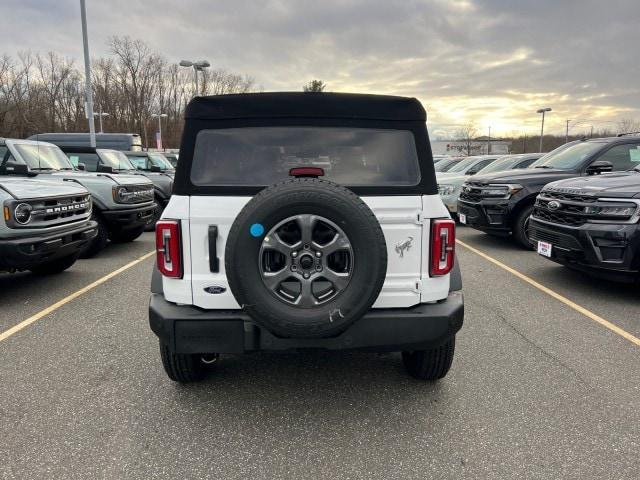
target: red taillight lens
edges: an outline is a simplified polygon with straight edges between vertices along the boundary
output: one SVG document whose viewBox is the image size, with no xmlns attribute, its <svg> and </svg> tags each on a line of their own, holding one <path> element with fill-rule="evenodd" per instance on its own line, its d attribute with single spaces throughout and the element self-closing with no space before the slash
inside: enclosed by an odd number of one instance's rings
<svg viewBox="0 0 640 480">
<path fill-rule="evenodd" d="M 181 246 L 180 223 L 178 220 L 161 220 L 156 223 L 156 241 L 157 263 L 158 269 L 164 276 L 172 278 L 182 278 L 183 274 Z"/>
<path fill-rule="evenodd" d="M 445 275 L 450 272 L 454 265 L 455 237 L 455 224 L 453 220 L 449 219 L 437 219 L 432 222 L 431 241 L 431 265 L 430 272 L 431 276 L 440 276 Z"/>
</svg>

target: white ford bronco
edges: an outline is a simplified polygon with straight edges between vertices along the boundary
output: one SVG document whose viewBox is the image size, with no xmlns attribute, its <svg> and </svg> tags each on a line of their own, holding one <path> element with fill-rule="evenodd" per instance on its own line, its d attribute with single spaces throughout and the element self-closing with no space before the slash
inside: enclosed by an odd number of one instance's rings
<svg viewBox="0 0 640 480">
<path fill-rule="evenodd" d="M 454 261 L 455 226 L 438 194 L 424 110 L 416 99 L 390 96 L 325 93 L 264 93 L 197 97 L 188 106 L 173 195 L 156 227 L 157 267 L 153 273 L 149 314 L 151 328 L 159 338 L 161 358 L 168 377 L 183 383 L 201 379 L 220 354 L 311 349 L 401 352 L 407 372 L 418 379 L 435 380 L 446 376 L 454 356 L 455 335 L 464 322 L 460 272 Z"/>
</svg>

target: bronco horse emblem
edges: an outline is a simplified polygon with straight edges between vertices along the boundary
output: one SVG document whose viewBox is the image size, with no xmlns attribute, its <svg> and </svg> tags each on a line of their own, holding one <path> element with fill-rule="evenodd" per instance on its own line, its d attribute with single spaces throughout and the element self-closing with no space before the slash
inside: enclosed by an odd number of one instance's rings
<svg viewBox="0 0 640 480">
<path fill-rule="evenodd" d="M 400 243 L 396 244 L 395 249 L 395 250 L 399 255 L 401 258 L 404 256 L 404 252 L 410 250 L 413 241 L 413 237 L 409 236 L 408 239 Z"/>
</svg>

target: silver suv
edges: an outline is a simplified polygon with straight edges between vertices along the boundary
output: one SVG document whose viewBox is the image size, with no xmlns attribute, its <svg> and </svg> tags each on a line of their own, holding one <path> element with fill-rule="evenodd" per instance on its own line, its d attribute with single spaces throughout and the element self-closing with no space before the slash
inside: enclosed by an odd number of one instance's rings
<svg viewBox="0 0 640 480">
<path fill-rule="evenodd" d="M 81 185 L 73 182 L 52 182 L 27 177 L 28 169 L 25 165 L 14 166 L 0 166 L 0 205 L 3 212 L 0 224 L 0 271 L 11 272 L 26 270 L 39 274 L 49 274 L 61 272 L 71 266 L 83 250 L 97 234 L 97 223 L 90 220 L 92 212 L 91 194 Z"/>
<path fill-rule="evenodd" d="M 73 182 L 83 186 L 92 194 L 93 206 L 92 218 L 97 224 L 97 234 L 82 253 L 82 257 L 91 257 L 104 248 L 109 240 L 116 242 L 131 242 L 142 234 L 146 226 L 152 220 L 155 210 L 153 183 L 145 176 L 87 172 L 76 169 L 65 154 L 57 146 L 50 143 L 15 139 L 0 139 L 0 166 L 26 166 L 30 173 L 37 174 L 37 178 L 68 183 Z"/>
</svg>

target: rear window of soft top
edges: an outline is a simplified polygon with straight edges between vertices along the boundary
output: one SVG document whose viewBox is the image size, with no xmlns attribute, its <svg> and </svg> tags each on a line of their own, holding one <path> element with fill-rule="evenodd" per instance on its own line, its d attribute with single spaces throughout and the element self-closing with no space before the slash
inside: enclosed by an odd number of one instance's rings
<svg viewBox="0 0 640 480">
<path fill-rule="evenodd" d="M 327 179 L 346 186 L 412 186 L 420 184 L 420 171 L 414 135 L 409 130 L 342 127 L 271 127 L 267 126 L 205 130 L 199 132 L 196 141 L 190 175 L 192 184 L 199 186 L 267 186 L 287 178 L 290 169 L 298 167 L 321 167 Z"/>
</svg>

